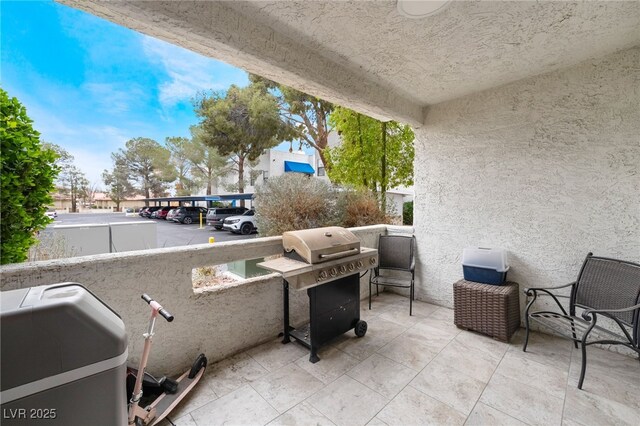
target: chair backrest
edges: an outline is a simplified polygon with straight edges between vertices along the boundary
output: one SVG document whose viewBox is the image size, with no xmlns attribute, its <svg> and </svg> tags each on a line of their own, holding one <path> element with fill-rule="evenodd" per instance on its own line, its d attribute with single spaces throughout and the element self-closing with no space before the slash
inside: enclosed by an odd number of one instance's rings
<svg viewBox="0 0 640 426">
<path fill-rule="evenodd" d="M 415 236 L 391 235 L 380 235 L 378 241 L 379 268 L 412 271 L 415 264 L 414 258 L 415 244 Z"/>
<path fill-rule="evenodd" d="M 572 294 L 572 313 L 575 313 L 575 306 L 597 309 L 620 309 L 629 307 L 640 303 L 640 265 L 630 262 L 600 257 L 596 257 L 589 253 L 582 267 Z M 637 310 L 610 315 L 630 326 L 638 321 Z"/>
</svg>

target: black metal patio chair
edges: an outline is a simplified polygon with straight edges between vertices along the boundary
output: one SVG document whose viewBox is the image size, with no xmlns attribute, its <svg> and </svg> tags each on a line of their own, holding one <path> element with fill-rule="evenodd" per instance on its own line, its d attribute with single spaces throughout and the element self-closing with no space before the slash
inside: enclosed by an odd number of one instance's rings
<svg viewBox="0 0 640 426">
<path fill-rule="evenodd" d="M 414 289 L 415 271 L 415 237 L 402 235 L 380 235 L 378 239 L 378 254 L 379 256 L 378 267 L 374 268 L 369 281 L 369 309 L 371 309 L 371 301 L 372 285 L 376 285 L 376 294 L 379 295 L 379 286 L 384 286 L 405 288 L 409 288 L 410 310 L 410 317 L 412 314 L 412 305 L 415 295 Z M 385 271 L 397 271 L 392 275 L 385 275 Z"/>
<path fill-rule="evenodd" d="M 576 349 L 580 343 L 582 354 L 582 364 L 578 388 L 582 390 L 586 369 L 587 354 L 586 349 L 588 345 L 598 344 L 623 345 L 638 353 L 640 359 L 639 335 L 640 311 L 640 265 L 632 262 L 594 256 L 589 252 L 584 262 L 576 281 L 559 287 L 541 288 L 530 288 L 525 290 L 526 295 L 532 297 L 526 308 L 525 315 L 526 334 L 523 351 L 526 351 L 529 337 L 530 319 L 535 321 L 573 340 Z M 538 296 L 550 296 L 559 308 L 560 312 L 548 310 L 529 312 Z M 599 315 L 610 319 L 612 328 L 620 327 L 620 334 L 596 324 Z M 558 295 L 550 291 L 571 287 L 570 296 Z M 569 298 L 569 309 L 568 313 L 559 301 L 560 298 Z M 601 334 L 602 338 L 588 341 L 593 330 Z M 576 314 L 577 309 L 581 310 L 580 315 Z"/>
</svg>

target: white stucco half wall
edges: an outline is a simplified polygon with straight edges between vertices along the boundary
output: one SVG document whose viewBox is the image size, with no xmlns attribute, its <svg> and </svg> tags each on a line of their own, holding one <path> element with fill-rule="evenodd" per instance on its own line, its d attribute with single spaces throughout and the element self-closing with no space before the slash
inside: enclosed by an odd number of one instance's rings
<svg viewBox="0 0 640 426">
<path fill-rule="evenodd" d="M 527 79 L 431 107 L 427 114 L 424 127 L 416 131 L 414 224 L 418 243 L 417 283 L 416 294 L 418 299 L 452 306 L 452 283 L 462 277 L 461 254 L 465 246 L 505 248 L 509 253 L 511 268 L 508 278 L 520 283 L 521 287 L 565 284 L 574 280 L 587 253 L 640 262 L 640 46 L 564 70 Z"/>
<path fill-rule="evenodd" d="M 77 282 L 85 286 L 121 315 L 129 338 L 129 365 L 137 365 L 142 349 L 142 336 L 147 326 L 149 309 L 140 299 L 141 293 L 147 293 L 164 305 L 177 318 L 170 324 L 159 320 L 150 362 L 154 370 L 169 374 L 176 374 L 189 367 L 199 353 L 206 353 L 209 362 L 215 362 L 266 341 L 274 339 L 283 328 L 282 279 L 279 274 L 271 274 L 213 288 L 194 290 L 192 284 L 192 270 L 199 267 L 222 264 L 238 260 L 282 254 L 281 236 L 236 241 L 106 254 L 0 266 L 0 291 L 5 291 L 64 282 Z M 411 228 L 376 225 L 350 229 L 365 247 L 377 247 L 378 235 L 388 232 L 411 232 Z M 295 326 L 308 321 L 309 316 L 307 291 L 290 291 L 291 324 Z M 368 295 L 367 276 L 361 279 L 361 299 Z"/>
</svg>

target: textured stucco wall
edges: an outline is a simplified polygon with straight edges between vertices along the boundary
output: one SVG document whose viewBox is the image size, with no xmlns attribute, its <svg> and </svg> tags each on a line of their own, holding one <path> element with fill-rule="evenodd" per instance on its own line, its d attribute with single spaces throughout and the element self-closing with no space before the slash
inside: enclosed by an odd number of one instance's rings
<svg viewBox="0 0 640 426">
<path fill-rule="evenodd" d="M 452 283 L 461 278 L 461 252 L 465 246 L 499 247 L 508 249 L 512 269 L 508 277 L 524 286 L 560 285 L 574 280 L 587 252 L 640 262 L 640 48 L 634 48 L 594 61 L 589 61 L 568 69 L 532 78 L 434 106 L 429 109 L 424 127 L 416 132 L 415 202 L 414 223 L 418 242 L 417 298 L 452 306 Z"/>
<path fill-rule="evenodd" d="M 282 279 L 276 274 L 252 279 L 214 291 L 194 292 L 192 286 L 192 269 L 237 260 L 274 255 L 283 252 L 280 236 L 241 241 L 100 255 L 5 266 L 0 269 L 0 290 L 5 291 L 20 288 L 64 282 L 77 282 L 86 286 L 122 316 L 129 339 L 129 364 L 137 363 L 141 352 L 142 336 L 148 321 L 149 309 L 140 298 L 141 293 L 147 293 L 164 305 L 176 318 L 171 324 L 159 320 L 150 362 L 156 372 L 176 373 L 189 366 L 199 353 L 204 352 L 211 362 L 215 361 L 273 338 L 282 330 L 283 315 L 282 304 Z M 295 325 L 308 320 L 308 298 L 305 291 L 297 292 L 291 291 L 291 323 Z M 373 247 L 377 246 L 377 235 L 386 233 L 386 225 L 350 228 L 361 240 L 362 246 Z M 364 278 L 361 282 L 361 296 L 365 296 L 368 287 Z"/>
</svg>

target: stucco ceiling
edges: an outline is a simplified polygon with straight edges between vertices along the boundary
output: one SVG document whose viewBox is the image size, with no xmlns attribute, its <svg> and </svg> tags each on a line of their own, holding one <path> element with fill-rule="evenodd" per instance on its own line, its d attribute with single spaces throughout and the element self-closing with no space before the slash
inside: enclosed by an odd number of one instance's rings
<svg viewBox="0 0 640 426">
<path fill-rule="evenodd" d="M 313 94 L 381 118 L 395 118 L 417 125 L 422 124 L 425 107 L 538 74 L 545 73 L 640 44 L 640 2 L 592 1 L 588 2 L 480 1 L 452 1 L 441 13 L 421 19 L 410 19 L 400 15 L 393 0 L 355 1 L 155 1 L 57 0 L 123 25 L 246 69 Z"/>
<path fill-rule="evenodd" d="M 244 1 L 231 3 L 233 8 L 273 28 L 291 38 L 301 40 L 307 45 L 331 59 L 397 90 L 422 104 L 434 104 L 470 93 L 571 65 L 581 61 L 640 44 L 640 2 L 612 2 L 608 1 L 576 2 L 490 1 L 453 1 L 441 13 L 421 19 L 411 19 L 401 16 L 396 10 L 396 1 L 281 1 L 259 2 Z"/>
</svg>

